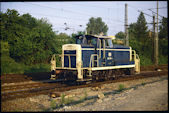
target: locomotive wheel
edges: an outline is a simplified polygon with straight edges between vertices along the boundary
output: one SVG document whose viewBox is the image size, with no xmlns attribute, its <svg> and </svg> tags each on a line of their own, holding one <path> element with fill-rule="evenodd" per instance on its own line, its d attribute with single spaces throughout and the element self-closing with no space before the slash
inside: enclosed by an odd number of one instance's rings
<svg viewBox="0 0 169 113">
<path fill-rule="evenodd" d="M 109 80 L 118 79 L 121 75 L 122 77 L 128 75 L 133 75 L 134 73 L 134 68 L 131 68 L 127 69 L 121 69 L 107 70 L 93 71 L 92 72 L 92 81 L 100 81 Z"/>
<path fill-rule="evenodd" d="M 98 76 L 98 71 L 92 71 L 92 81 L 97 81 L 99 79 Z"/>
<path fill-rule="evenodd" d="M 135 72 L 134 68 L 131 68 L 130 71 L 130 75 L 134 75 L 135 73 Z"/>
<path fill-rule="evenodd" d="M 113 72 L 113 70 L 109 70 L 108 69 L 107 74 L 106 80 L 113 80 L 113 79 L 115 76 Z"/>
<path fill-rule="evenodd" d="M 126 69 L 125 74 L 128 75 L 134 75 L 135 71 L 134 72 L 134 68 L 128 68 L 130 69 Z"/>
</svg>

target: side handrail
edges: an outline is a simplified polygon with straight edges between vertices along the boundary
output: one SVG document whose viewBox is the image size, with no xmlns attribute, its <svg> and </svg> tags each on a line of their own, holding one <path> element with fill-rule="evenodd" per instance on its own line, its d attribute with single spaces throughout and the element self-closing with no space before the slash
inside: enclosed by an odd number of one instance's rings
<svg viewBox="0 0 169 113">
<path fill-rule="evenodd" d="M 133 59 L 135 62 L 136 56 L 136 51 L 134 50 L 132 50 L 132 61 Z M 134 55 L 134 59 L 133 58 Z"/>
<path fill-rule="evenodd" d="M 53 54 L 50 62 L 51 64 L 51 71 L 54 70 L 55 70 L 56 66 L 56 57 L 57 55 L 62 59 L 62 58 L 61 54 L 57 54 Z M 61 61 L 62 61 L 63 60 L 61 60 Z"/>
<path fill-rule="evenodd" d="M 135 59 L 139 59 L 140 61 L 139 55 L 138 57 L 138 53 L 137 55 L 135 50 L 132 50 L 132 56 L 134 56 L 134 62 L 135 60 Z M 133 53 L 134 51 L 134 55 Z"/>
<path fill-rule="evenodd" d="M 89 68 L 91 68 L 91 63 L 93 68 L 94 60 L 94 56 L 97 56 L 97 68 L 98 66 L 98 55 L 96 54 L 92 54 L 90 58 L 90 61 Z"/>
<path fill-rule="evenodd" d="M 140 59 L 138 55 L 137 53 L 136 55 L 136 59 L 137 59 L 141 60 Z"/>
<path fill-rule="evenodd" d="M 53 54 L 51 60 L 51 71 L 54 70 L 55 70 L 56 66 L 56 54 Z"/>
</svg>

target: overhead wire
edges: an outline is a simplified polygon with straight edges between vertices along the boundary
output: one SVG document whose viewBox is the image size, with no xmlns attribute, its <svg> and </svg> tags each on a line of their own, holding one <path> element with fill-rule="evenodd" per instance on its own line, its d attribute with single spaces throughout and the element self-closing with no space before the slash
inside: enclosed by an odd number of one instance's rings
<svg viewBox="0 0 169 113">
<path fill-rule="evenodd" d="M 112 22 L 109 21 L 111 19 L 112 20 L 117 22 L 124 23 L 123 21 L 117 20 L 116 20 L 109 18 L 102 17 L 103 19 L 108 20 L 108 23 L 112 23 Z M 107 25 L 110 26 L 116 27 L 112 25 L 115 25 L 114 24 L 118 25 L 116 24 L 118 23 L 114 23 L 111 25 L 109 24 Z M 46 7 L 47 6 L 37 5 L 38 6 L 42 7 Z M 124 26 L 125 25 L 118 24 L 120 26 Z M 78 13 L 76 12 L 70 12 L 73 13 Z M 37 4 L 32 4 L 32 3 L 30 4 L 35 5 Z M 61 10 L 64 11 L 68 11 L 66 10 Z M 82 14 L 83 13 L 80 13 L 78 14 Z M 51 8 L 49 7 L 48 7 L 46 8 Z M 91 15 L 89 16 L 94 16 L 92 15 Z M 58 8 L 57 7 L 57 9 L 58 9 Z M 85 15 L 86 15 L 87 14 L 85 14 Z M 57 15 L 57 17 L 58 17 L 58 16 Z M 83 15 L 84 15 L 84 14 L 83 14 Z"/>
<path fill-rule="evenodd" d="M 88 16 L 93 17 L 93 13 L 92 15 L 89 14 L 76 12 L 68 10 L 63 9 L 61 10 L 67 12 L 66 11 L 73 13 L 79 13 L 79 14 L 84 16 L 84 15 Z M 50 8 L 60 10 L 62 9 L 60 9 L 46 6 L 44 6 L 36 4 L 29 3 L 27 4 L 37 5 L 37 6 Z M 120 20 L 116 20 L 111 18 L 111 20 L 118 22 L 124 23 L 124 22 Z M 107 20 L 109 20 L 109 18 L 101 17 Z M 94 16 L 98 17 L 100 16 L 96 15 Z M 24 2 L 24 4 L 25 4 L 25 3 Z"/>
<path fill-rule="evenodd" d="M 153 16 L 146 13 L 141 10 L 140 11 L 137 7 L 138 10 L 135 11 L 140 12 L 141 12 L 146 15 L 153 18 Z M 134 6 L 128 5 L 130 8 L 137 9 L 133 7 Z M 161 20 L 160 18 L 159 20 Z"/>
<path fill-rule="evenodd" d="M 61 8 L 57 8 L 41 5 L 28 2 L 22 2 L 23 4 L 28 5 L 32 5 L 41 7 L 46 8 L 62 11 L 69 13 L 75 14 L 79 14 L 84 16 L 88 16 L 92 17 L 91 16 L 93 17 L 93 14 L 89 14 L 75 11 L 70 10 Z M 78 21 L 84 20 L 86 21 L 90 18 L 74 18 L 59 16 L 46 14 L 34 13 L 29 13 L 31 14 L 35 14 L 43 16 L 55 17 L 65 19 L 76 20 L 80 20 Z M 111 18 L 108 16 L 107 18 L 103 17 L 102 18 L 106 20 L 108 20 L 108 25 L 109 26 L 113 26 L 115 23 L 117 26 L 117 23 L 111 22 L 114 21 L 119 23 L 123 23 L 124 25 L 124 22 L 120 20 L 116 20 Z M 103 7 L 98 6 L 100 7 L 94 6 L 90 6 L 91 4 L 87 6 L 98 8 L 105 8 L 105 9 L 107 8 L 108 10 L 112 9 L 111 7 L 107 7 L 101 6 Z M 143 11 L 144 10 L 137 10 L 137 12 L 143 12 L 143 14 L 144 14 L 150 17 L 154 17 L 144 12 Z M 129 5 L 128 6 L 132 8 L 134 7 L 130 5 Z M 158 9 L 162 8 L 160 9 L 165 8 L 167 7 L 165 7 L 161 7 Z M 98 15 L 94 17 L 99 17 Z M 125 26 L 120 24 L 119 24 L 121 26 Z M 152 9 L 154 8 L 150 8 L 148 9 Z M 112 25 L 109 24 L 110 22 Z M 108 11 L 109 13 L 111 12 L 109 11 Z M 78 4 L 73 4 L 76 5 Z M 24 11 L 19 11 L 22 12 Z M 134 9 L 136 9 L 135 7 Z M 26 13 L 25 11 L 24 13 Z M 112 21 L 110 21 L 111 19 Z"/>
<path fill-rule="evenodd" d="M 151 10 L 151 9 L 147 9 L 149 10 L 156 14 L 157 14 L 157 13 Z M 161 18 L 165 17 L 158 14 L 158 16 L 163 17 Z"/>
</svg>

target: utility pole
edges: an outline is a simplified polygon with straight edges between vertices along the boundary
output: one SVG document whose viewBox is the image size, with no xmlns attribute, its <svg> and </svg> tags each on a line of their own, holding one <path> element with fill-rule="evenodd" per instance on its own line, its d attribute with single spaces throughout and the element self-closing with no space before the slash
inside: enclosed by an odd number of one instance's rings
<svg viewBox="0 0 169 113">
<path fill-rule="evenodd" d="M 125 45 L 128 46 L 129 46 L 129 42 L 128 29 L 128 6 L 129 5 L 125 4 Z"/>
<path fill-rule="evenodd" d="M 153 15 L 153 42 L 152 40 L 153 44 L 152 42 L 153 48 L 153 55 L 152 59 L 154 64 L 155 64 L 155 52 L 156 54 L 155 49 L 155 43 L 156 43 L 155 39 L 156 35 L 155 22 L 155 15 Z"/>
<path fill-rule="evenodd" d="M 157 67 L 158 63 L 158 0 L 157 3 L 157 25 L 156 29 L 157 29 L 155 37 L 155 64 Z"/>
</svg>

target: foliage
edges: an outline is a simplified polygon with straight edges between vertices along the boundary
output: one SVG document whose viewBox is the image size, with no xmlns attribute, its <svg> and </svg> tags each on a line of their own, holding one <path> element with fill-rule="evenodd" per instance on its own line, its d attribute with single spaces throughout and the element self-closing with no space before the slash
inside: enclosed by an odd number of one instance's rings
<svg viewBox="0 0 169 113">
<path fill-rule="evenodd" d="M 121 39 L 125 39 L 125 33 L 121 31 L 119 32 L 115 35 L 116 38 Z"/>
<path fill-rule="evenodd" d="M 144 81 L 140 84 L 144 86 L 146 83 Z"/>
<path fill-rule="evenodd" d="M 166 38 L 168 39 L 168 18 L 163 17 L 161 23 L 161 25 L 159 27 L 160 32 L 159 33 L 159 39 L 165 39 L 163 38 L 167 39 Z"/>
<path fill-rule="evenodd" d="M 1 56 L 1 74 L 8 74 L 12 73 L 23 74 L 24 72 L 24 68 L 25 66 L 16 62 L 11 58 L 8 56 L 9 57 L 5 56 Z"/>
<path fill-rule="evenodd" d="M 1 42 L 1 73 L 14 73 L 35 72 L 50 71 L 50 59 L 53 54 L 57 54 L 56 59 L 56 67 L 61 65 L 58 55 L 62 53 L 62 44 L 75 43 L 75 35 L 86 34 L 83 30 L 69 36 L 64 33 L 57 34 L 56 32 L 52 30 L 52 26 L 46 18 L 37 19 L 33 17 L 29 14 L 20 15 L 16 10 L 12 10 L 8 9 L 5 13 L 0 12 L 1 17 L 0 24 L 1 34 L 0 32 Z M 149 37 L 147 31 L 148 29 L 146 25 L 146 21 L 143 13 L 140 13 L 136 23 L 130 24 L 129 29 L 130 46 L 139 54 L 141 60 L 141 64 L 144 65 L 148 64 L 152 64 L 152 52 L 153 50 L 152 45 L 153 39 Z M 168 61 L 168 18 L 163 18 L 159 26 L 160 30 L 159 35 L 159 63 L 167 63 Z M 87 24 L 86 30 L 88 34 L 94 34 L 99 35 L 102 31 L 106 36 L 108 28 L 107 25 L 103 22 L 101 18 L 93 18 L 92 16 Z M 119 38 L 125 37 L 123 32 L 120 32 L 115 36 Z"/>
<path fill-rule="evenodd" d="M 168 55 L 164 56 L 165 55 L 160 55 L 159 58 L 159 64 L 168 64 Z"/>
<path fill-rule="evenodd" d="M 9 46 L 8 42 L 6 42 L 2 40 L 0 42 L 1 48 L 0 55 L 3 56 L 1 55 L 5 56 L 9 56 Z"/>
<path fill-rule="evenodd" d="M 53 51 L 51 51 L 52 47 L 50 46 L 53 41 L 52 40 L 54 36 L 54 32 L 52 30 L 52 25 L 48 24 L 47 20 L 43 19 L 38 20 L 28 14 L 24 14 L 20 16 L 18 12 L 15 10 L 10 10 L 8 9 L 6 13 L 2 13 L 1 18 L 2 16 L 1 25 L 1 31 L 2 29 L 1 39 L 8 42 L 10 46 L 9 50 L 10 56 L 11 58 L 15 59 L 16 62 L 21 62 L 28 65 L 32 64 L 41 63 L 43 62 L 44 63 L 48 61 L 49 60 L 49 56 L 51 55 Z"/>
<path fill-rule="evenodd" d="M 101 33 L 104 33 L 102 34 L 106 35 L 108 30 L 108 26 L 103 22 L 101 17 L 95 18 L 91 17 L 89 20 L 89 22 L 87 24 L 87 29 L 86 27 L 87 34 L 98 35 Z"/>
<path fill-rule="evenodd" d="M 30 65 L 30 66 L 25 65 L 24 68 L 25 66 L 24 70 L 24 73 L 30 73 L 43 72 L 50 72 L 50 64 L 39 63 L 39 64 Z"/>
<path fill-rule="evenodd" d="M 8 42 L 2 41 L 2 39 L 0 43 L 1 45 L 1 53 L 0 51 L 1 55 L 1 75 L 3 73 L 4 74 L 8 73 L 12 73 L 16 72 L 21 74 L 24 73 L 23 65 L 21 65 L 17 63 L 11 58 L 9 56 L 9 46 Z"/>
<path fill-rule="evenodd" d="M 162 38 L 164 39 L 159 39 L 159 54 L 162 55 L 167 56 L 168 54 L 168 38 Z"/>
<path fill-rule="evenodd" d="M 1 56 L 5 56 L 2 59 L 3 63 L 2 68 L 3 68 L 3 72 L 7 73 L 10 72 L 15 73 L 14 71 L 9 71 L 9 70 L 6 66 L 12 65 L 11 69 L 15 70 L 15 64 L 19 67 L 26 68 L 24 69 L 19 68 L 20 70 L 28 72 L 32 71 L 33 72 L 38 72 L 43 70 L 46 71 L 50 71 L 49 65 L 51 57 L 54 54 L 61 54 L 62 45 L 68 43 L 74 43 L 73 38 L 64 33 L 56 34 L 57 33 L 52 30 L 52 26 L 53 25 L 49 24 L 48 20 L 43 18 L 39 19 L 33 18 L 30 14 L 26 14 L 20 15 L 16 10 L 12 10 L 8 9 L 5 13 L 0 12 L 1 16 L 0 24 L 1 32 L 0 37 L 1 35 L 1 41 L 2 46 L 4 46 L 2 51 L 1 52 Z M 59 56 L 57 59 L 57 65 L 60 65 Z M 17 73 L 18 71 L 15 72 Z"/>
<path fill-rule="evenodd" d="M 140 59 L 140 65 L 146 66 L 151 65 L 153 65 L 152 57 L 151 56 L 147 56 L 143 54 L 144 55 L 139 55 Z"/>
<path fill-rule="evenodd" d="M 48 64 L 38 64 L 29 66 L 27 65 L 15 62 L 13 59 L 8 56 L 9 57 L 5 56 L 1 56 L 1 74 L 8 74 L 12 73 L 10 74 L 14 73 L 19 74 L 27 73 L 42 72 L 49 72 L 50 70 L 50 65 Z"/>
<path fill-rule="evenodd" d="M 148 30 L 147 32 L 148 29 L 146 20 L 143 13 L 141 12 L 137 20 L 135 27 L 135 35 L 136 37 L 135 38 L 139 40 L 137 41 L 145 42 L 148 36 Z"/>
<path fill-rule="evenodd" d="M 152 62 L 154 56 L 153 51 L 154 51 L 153 49 L 154 37 L 152 37 L 148 36 L 148 29 L 146 25 L 147 21 L 146 23 L 143 12 L 142 14 L 141 12 L 138 18 L 136 23 L 131 23 L 129 26 L 129 43 L 132 48 L 132 49 L 136 50 L 136 52 L 139 56 L 140 57 L 140 61 L 141 65 L 151 65 L 153 64 L 153 60 Z M 168 60 L 169 59 L 165 59 L 168 58 L 168 37 L 165 36 L 168 36 L 168 32 L 164 31 L 168 29 L 167 23 L 167 19 L 163 18 L 163 21 L 161 25 L 160 24 L 159 41 L 159 64 L 166 64 Z"/>
<path fill-rule="evenodd" d="M 55 100 L 51 100 L 51 101 L 50 105 L 52 109 L 55 109 L 57 105 L 56 101 Z"/>
<path fill-rule="evenodd" d="M 61 96 L 61 105 L 65 104 L 65 96 L 67 95 L 63 94 Z"/>
<path fill-rule="evenodd" d="M 119 87 L 119 91 L 125 90 L 124 89 L 124 84 L 120 84 Z"/>
<path fill-rule="evenodd" d="M 159 27 L 159 31 L 160 29 L 159 34 L 159 64 L 167 64 L 168 62 L 168 18 L 163 18 L 160 26 Z"/>
<path fill-rule="evenodd" d="M 79 31 L 75 34 L 76 33 L 71 34 L 72 41 L 70 42 L 72 43 L 76 43 L 76 38 L 74 38 L 78 35 L 85 35 L 85 31 Z"/>
</svg>

